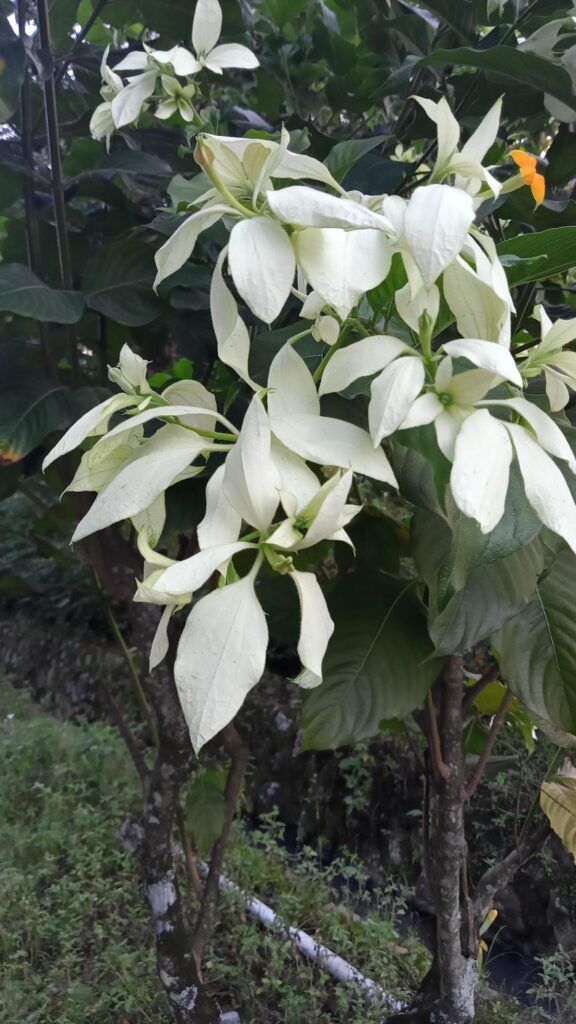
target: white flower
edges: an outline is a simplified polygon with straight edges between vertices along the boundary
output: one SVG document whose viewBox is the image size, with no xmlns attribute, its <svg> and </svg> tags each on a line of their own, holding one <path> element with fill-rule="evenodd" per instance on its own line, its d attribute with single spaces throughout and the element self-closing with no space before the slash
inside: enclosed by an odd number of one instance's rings
<svg viewBox="0 0 576 1024">
<path fill-rule="evenodd" d="M 495 197 L 500 193 L 500 184 L 481 163 L 487 152 L 496 140 L 501 111 L 502 99 L 497 100 L 459 152 L 458 145 L 460 137 L 460 127 L 444 96 L 437 102 L 419 97 L 413 97 L 437 126 L 437 155 L 431 178 L 432 181 L 439 181 L 454 173 L 456 186 L 474 195 L 486 184 Z"/>
<path fill-rule="evenodd" d="M 216 45 L 221 32 L 222 22 L 222 11 L 218 0 L 197 0 L 192 29 L 192 41 L 196 54 L 198 70 L 204 67 L 217 74 L 222 74 L 223 69 L 230 68 L 240 68 L 253 69 L 259 66 L 257 58 L 246 46 L 239 44 L 224 44 Z"/>
<path fill-rule="evenodd" d="M 443 285 L 445 297 L 456 318 L 457 327 L 463 337 L 482 338 L 510 348 L 511 330 L 510 314 L 514 309 L 504 268 L 499 260 L 493 240 L 474 230 L 467 238 L 461 254 L 444 270 Z"/>
<path fill-rule="evenodd" d="M 195 118 L 195 112 L 191 101 L 195 92 L 195 87 L 192 83 L 184 87 L 174 77 L 162 75 L 161 80 L 164 91 L 168 97 L 159 104 L 155 112 L 155 116 L 161 119 L 167 119 L 177 112 L 185 121 L 190 122 Z"/>
<path fill-rule="evenodd" d="M 108 375 L 110 380 L 117 385 L 120 389 L 128 394 L 142 397 L 153 392 L 146 379 L 146 375 L 148 363 L 135 353 L 134 353 L 126 343 L 121 349 L 118 366 L 114 367 L 108 367 Z"/>
<path fill-rule="evenodd" d="M 423 394 L 415 400 L 400 428 L 406 429 L 427 424 L 434 423 L 438 445 L 445 456 L 452 462 L 454 455 L 456 439 L 463 423 L 475 410 L 476 403 L 483 399 L 486 394 L 502 379 L 493 373 L 482 369 L 478 369 L 454 374 L 451 356 L 446 356 L 437 367 L 433 389 Z"/>
<path fill-rule="evenodd" d="M 107 62 L 110 46 L 106 46 L 103 54 L 100 67 L 103 84 L 100 92 L 104 102 L 95 108 L 90 121 L 90 133 L 97 140 L 105 139 L 107 149 L 109 149 L 111 137 L 116 129 L 112 113 L 112 100 L 123 90 L 124 86 L 121 77 L 108 67 Z"/>
<path fill-rule="evenodd" d="M 576 390 L 576 352 L 563 350 L 565 346 L 576 340 L 576 318 L 557 321 L 553 324 L 542 306 L 538 306 L 534 315 L 540 318 L 542 341 L 532 349 L 520 367 L 522 373 L 527 379 L 537 376 L 543 371 L 546 385 L 546 391 L 552 412 L 558 411 L 565 407 L 569 400 L 569 387 Z"/>
</svg>

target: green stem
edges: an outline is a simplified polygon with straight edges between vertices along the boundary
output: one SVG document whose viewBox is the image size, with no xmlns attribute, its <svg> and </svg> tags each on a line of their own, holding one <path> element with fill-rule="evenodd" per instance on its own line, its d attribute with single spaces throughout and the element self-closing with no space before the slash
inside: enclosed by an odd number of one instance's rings
<svg viewBox="0 0 576 1024">
<path fill-rule="evenodd" d="M 292 345 L 296 343 L 300 340 L 310 335 L 311 333 L 311 328 L 307 329 L 293 336 L 288 339 L 287 343 Z"/>
<path fill-rule="evenodd" d="M 525 841 L 537 810 L 539 806 L 541 785 L 549 780 L 549 779 L 554 772 L 559 761 L 562 756 L 563 752 L 562 748 L 558 748 L 554 753 L 544 778 L 533 800 L 521 830 L 518 842 L 518 848 L 521 848 Z"/>
<path fill-rule="evenodd" d="M 159 738 L 157 724 L 143 689 L 138 671 L 136 667 L 135 660 L 121 633 L 119 626 L 105 595 L 96 573 L 96 582 L 102 598 L 107 619 L 114 637 L 123 654 L 133 685 L 135 694 L 143 716 L 150 730 L 155 747 L 159 747 Z"/>
<path fill-rule="evenodd" d="M 343 330 L 335 344 L 331 346 L 326 354 L 321 361 L 313 375 L 314 382 L 317 383 L 321 380 L 324 371 L 334 354 L 341 346 L 346 337 L 346 331 Z"/>
<path fill-rule="evenodd" d="M 61 281 L 64 289 L 71 290 L 73 286 L 72 268 L 68 243 L 64 186 L 62 171 L 57 105 L 54 70 L 43 82 L 48 148 L 51 170 L 51 180 L 54 209 L 58 256 Z M 50 27 L 47 0 L 38 0 L 37 7 L 40 43 L 46 57 L 50 60 L 51 48 Z M 79 358 L 74 329 L 70 328 L 68 332 L 69 344 L 69 355 L 74 386 L 78 386 L 80 374 Z"/>
</svg>

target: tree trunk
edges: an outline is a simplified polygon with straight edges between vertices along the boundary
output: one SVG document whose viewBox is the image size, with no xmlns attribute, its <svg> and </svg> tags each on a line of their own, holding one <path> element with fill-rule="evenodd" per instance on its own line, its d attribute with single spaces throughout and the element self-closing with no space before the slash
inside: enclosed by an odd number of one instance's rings
<svg viewBox="0 0 576 1024">
<path fill-rule="evenodd" d="M 464 955 L 462 947 L 462 919 L 460 890 L 464 864 L 465 842 L 463 812 L 463 791 L 462 716 L 463 677 L 462 657 L 454 656 L 448 659 L 442 679 L 442 703 L 440 727 L 443 760 L 448 770 L 446 777 L 438 780 L 437 820 L 434 847 L 435 852 L 434 883 L 437 923 L 437 952 L 440 998 L 439 1012 L 447 1024 L 466 1024 L 474 1018 L 474 996 L 477 977 L 475 957 Z"/>
<path fill-rule="evenodd" d="M 433 803 L 433 828 L 431 837 L 430 878 L 436 913 L 436 947 L 433 965 L 424 981 L 415 1006 L 408 1011 L 389 1018 L 388 1024 L 469 1024 L 474 1018 L 474 1001 L 477 978 L 476 956 L 471 935 L 463 944 L 464 932 L 462 919 L 461 886 L 465 863 L 464 806 L 462 731 L 463 666 L 461 656 L 453 656 L 447 659 L 442 676 L 435 688 L 441 703 L 439 723 L 434 702 L 428 701 L 428 724 L 429 750 L 436 794 Z M 473 914 L 469 904 L 466 908 L 467 923 Z"/>
</svg>

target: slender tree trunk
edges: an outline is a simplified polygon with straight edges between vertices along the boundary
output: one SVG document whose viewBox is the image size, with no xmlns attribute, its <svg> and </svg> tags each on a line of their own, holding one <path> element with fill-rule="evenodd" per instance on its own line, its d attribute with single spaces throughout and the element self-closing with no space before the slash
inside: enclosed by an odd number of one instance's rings
<svg viewBox="0 0 576 1024">
<path fill-rule="evenodd" d="M 474 1018 L 474 998 L 477 975 L 475 957 L 464 955 L 462 947 L 462 914 L 460 890 L 464 863 L 465 845 L 463 810 L 462 698 L 463 694 L 463 670 L 461 656 L 452 656 L 447 662 L 442 681 L 442 707 L 440 725 L 443 761 L 448 769 L 446 777 L 438 780 L 437 823 L 435 841 L 435 894 L 437 921 L 437 952 L 440 998 L 440 1020 L 445 1020 L 447 1024 L 466 1024 Z"/>
</svg>

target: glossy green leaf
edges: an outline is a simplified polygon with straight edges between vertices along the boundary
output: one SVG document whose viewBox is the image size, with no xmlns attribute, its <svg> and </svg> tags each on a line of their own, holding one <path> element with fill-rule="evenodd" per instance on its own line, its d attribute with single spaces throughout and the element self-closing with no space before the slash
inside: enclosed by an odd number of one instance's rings
<svg viewBox="0 0 576 1024">
<path fill-rule="evenodd" d="M 531 713 L 557 730 L 576 736 L 576 618 L 574 614 L 574 596 L 576 592 L 576 556 L 568 550 L 558 555 L 540 582 L 533 598 L 520 614 L 511 619 L 493 639 L 499 654 L 502 678 Z"/>
<path fill-rule="evenodd" d="M 153 249 L 138 239 L 129 239 L 118 241 L 102 249 L 87 262 L 82 279 L 82 287 L 88 307 L 126 326 L 138 326 L 149 323 L 159 315 L 162 305 L 152 289 L 155 272 Z"/>
<path fill-rule="evenodd" d="M 576 99 L 569 74 L 564 67 L 534 53 L 520 50 L 510 46 L 495 46 L 482 49 L 463 47 L 451 49 L 438 49 L 428 56 L 421 59 L 416 67 L 427 67 L 433 65 L 459 65 L 480 69 L 490 74 L 503 83 L 510 81 L 522 84 L 527 91 L 536 90 L 547 93 L 570 106 L 574 106 Z"/>
<path fill-rule="evenodd" d="M 53 289 L 44 283 L 24 265 L 16 263 L 1 263 L 0 268 L 0 309 L 42 321 L 52 321 L 58 323 L 68 324 L 77 322 L 82 315 L 84 308 L 84 301 L 80 292 Z"/>
<path fill-rule="evenodd" d="M 480 566 L 471 572 L 464 587 L 452 595 L 443 608 L 438 612 L 432 603 L 429 623 L 430 635 L 438 653 L 449 654 L 464 650 L 485 639 L 526 606 L 536 589 L 538 579 L 544 566 L 541 544 L 535 542 L 496 562 Z"/>
<path fill-rule="evenodd" d="M 0 392 L 0 464 L 9 465 L 17 463 L 42 441 L 52 431 L 67 425 L 72 411 L 71 393 L 68 388 L 42 379 L 22 376 L 18 379 L 4 382 Z"/>
<path fill-rule="evenodd" d="M 507 276 L 510 284 L 514 286 L 527 282 L 541 280 L 569 270 L 576 266 L 576 226 L 563 226 L 536 232 L 522 234 L 498 244 L 498 256 L 513 255 L 526 262 L 515 263 L 507 267 Z"/>
<path fill-rule="evenodd" d="M 375 734 L 382 720 L 406 716 L 421 703 L 439 671 L 439 662 L 432 658 L 432 646 L 427 634 L 424 610 L 416 595 L 414 581 L 394 578 L 378 572 L 360 572 L 342 578 L 329 599 L 329 607 L 335 623 L 335 630 L 324 659 L 322 684 L 310 693 L 304 707 L 304 745 L 306 749 L 326 749 L 356 742 Z"/>
<path fill-rule="evenodd" d="M 340 182 L 361 158 L 381 144 L 384 140 L 382 134 L 365 139 L 349 140 L 338 143 L 332 148 L 325 161 L 326 165 L 334 177 Z"/>
</svg>

